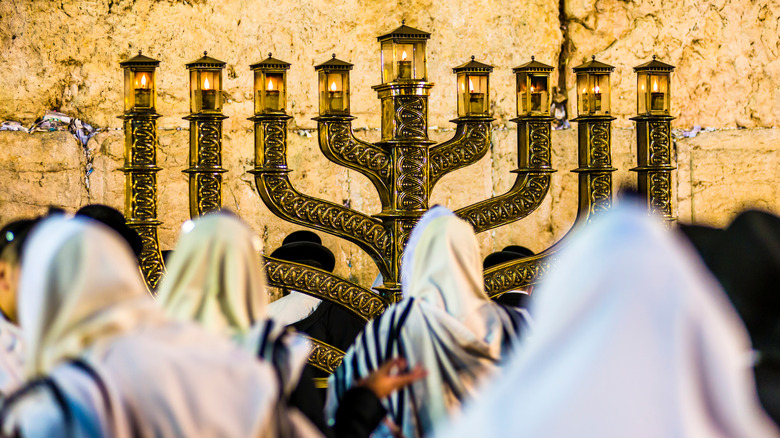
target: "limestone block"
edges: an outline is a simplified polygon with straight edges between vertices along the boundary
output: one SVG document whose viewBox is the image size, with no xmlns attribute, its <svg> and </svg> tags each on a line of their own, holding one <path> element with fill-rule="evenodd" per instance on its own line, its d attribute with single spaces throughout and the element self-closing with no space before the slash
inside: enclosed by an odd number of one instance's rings
<svg viewBox="0 0 780 438">
<path fill-rule="evenodd" d="M 123 78 L 118 63 L 140 51 L 161 61 L 158 76 L 160 127 L 187 126 L 181 119 L 188 111 L 188 78 L 184 64 L 199 58 L 204 50 L 227 63 L 224 76 L 225 110 L 236 130 L 252 129 L 247 119 L 252 113 L 252 75 L 247 66 L 272 54 L 293 64 L 288 77 L 288 109 L 296 118 L 295 125 L 312 128 L 317 109 L 317 77 L 312 67 L 328 59 L 331 53 L 356 65 L 351 75 L 353 112 L 361 117 L 360 126 L 379 127 L 379 105 L 371 86 L 380 82 L 379 46 L 375 38 L 398 27 L 404 18 L 407 24 L 433 33 L 428 49 L 429 80 L 437 83 L 430 105 L 431 126 L 444 126 L 455 114 L 455 78 L 450 69 L 467 61 L 471 55 L 496 67 L 492 82 L 492 107 L 499 118 L 511 117 L 515 103 L 511 68 L 526 61 L 531 56 L 555 66 L 561 41 L 556 0 L 532 0 L 520 8 L 508 0 L 429 0 L 418 2 L 349 0 L 335 3 L 316 0 L 273 2 L 263 0 L 185 1 L 135 0 L 112 0 L 44 2 L 26 0 L 0 3 L 0 75 L 7 86 L 0 87 L 0 118 L 31 122 L 47 109 L 57 108 L 102 128 L 122 126 L 115 116 L 122 111 Z"/>
<path fill-rule="evenodd" d="M 751 130 L 732 130 L 703 133 L 694 138 L 678 140 L 678 165 L 679 221 L 684 222 L 700 223 L 716 226 L 725 226 L 741 211 L 747 208 L 758 208 L 780 214 L 780 152 L 777 147 L 780 136 L 780 129 L 755 129 Z"/>
<path fill-rule="evenodd" d="M 679 117 L 674 126 L 687 127 L 694 125 L 718 127 L 773 127 L 780 123 L 780 46 L 777 36 L 780 31 L 780 4 L 777 0 L 761 1 L 690 0 L 672 1 L 641 0 L 630 2 L 618 0 L 586 0 L 566 3 L 565 15 L 571 49 L 568 67 L 573 67 L 595 55 L 598 60 L 614 65 L 612 109 L 619 126 L 631 126 L 627 118 L 636 113 L 636 77 L 632 67 L 650 60 L 654 53 L 660 60 L 678 66 L 672 77 L 672 114 Z M 569 69 L 567 81 L 570 102 L 574 102 L 574 75 Z"/>
</svg>

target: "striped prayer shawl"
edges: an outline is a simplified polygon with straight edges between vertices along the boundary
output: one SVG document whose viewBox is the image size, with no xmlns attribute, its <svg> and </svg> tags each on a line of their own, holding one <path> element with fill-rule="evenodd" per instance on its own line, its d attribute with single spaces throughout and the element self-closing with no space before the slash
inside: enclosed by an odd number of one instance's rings
<svg viewBox="0 0 780 438">
<path fill-rule="evenodd" d="M 436 423 L 448 417 L 451 411 L 458 409 L 464 401 L 474 395 L 484 378 L 493 373 L 512 348 L 525 325 L 524 317 L 515 311 L 488 301 L 479 311 L 488 323 L 490 330 L 487 340 L 478 339 L 461 322 L 440 308 L 421 300 L 408 298 L 392 306 L 379 318 L 368 323 L 351 348 L 347 352 L 342 364 L 330 378 L 326 416 L 330 421 L 334 418 L 338 403 L 347 390 L 391 358 L 404 357 L 411 368 L 420 362 L 428 373 L 427 377 L 383 400 L 389 418 L 407 438 L 424 436 L 430 433 Z M 391 432 L 380 425 L 374 436 L 389 436 Z M 497 342 L 499 349 L 490 348 Z"/>
</svg>

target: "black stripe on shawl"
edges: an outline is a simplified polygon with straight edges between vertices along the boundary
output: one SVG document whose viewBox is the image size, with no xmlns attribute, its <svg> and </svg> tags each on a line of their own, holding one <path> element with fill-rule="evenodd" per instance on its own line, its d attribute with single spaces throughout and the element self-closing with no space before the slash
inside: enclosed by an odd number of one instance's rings
<svg viewBox="0 0 780 438">
<path fill-rule="evenodd" d="M 110 394 L 107 385 L 94 368 L 81 358 L 77 358 L 70 361 L 71 365 L 87 374 L 95 383 L 98 388 L 103 400 L 104 408 L 108 417 L 109 429 L 112 433 L 116 433 L 116 423 L 111 403 Z M 133 436 L 138 436 L 138 430 L 133 417 L 131 420 L 131 429 L 137 434 Z"/>
<path fill-rule="evenodd" d="M 272 320 L 268 320 L 260 337 L 260 341 L 257 354 L 258 358 L 265 359 L 265 352 L 267 344 L 269 337 L 274 325 Z"/>
<path fill-rule="evenodd" d="M 31 381 L 21 388 L 16 391 L 6 398 L 0 410 L 0 425 L 5 424 L 14 404 L 18 402 L 26 395 L 38 388 L 46 388 L 50 390 L 55 401 L 59 406 L 63 414 L 64 426 L 67 436 L 76 438 L 77 436 L 75 429 L 75 421 L 73 413 L 68 403 L 62 390 L 51 377 L 43 377 Z"/>
<path fill-rule="evenodd" d="M 406 348 L 400 340 L 400 335 L 403 327 L 410 313 L 412 308 L 415 304 L 413 298 L 409 298 L 408 302 L 402 311 L 400 316 L 397 321 L 391 320 L 392 324 L 386 348 L 388 358 L 392 352 L 393 347 L 397 346 L 398 352 L 400 356 L 406 358 Z M 391 407 L 391 415 L 397 423 L 398 427 L 403 428 L 403 416 L 405 395 L 407 391 L 411 394 L 414 394 L 405 387 L 396 392 L 398 396 L 394 397 L 397 401 L 397 406 L 392 406 L 392 398 L 390 403 Z"/>
</svg>

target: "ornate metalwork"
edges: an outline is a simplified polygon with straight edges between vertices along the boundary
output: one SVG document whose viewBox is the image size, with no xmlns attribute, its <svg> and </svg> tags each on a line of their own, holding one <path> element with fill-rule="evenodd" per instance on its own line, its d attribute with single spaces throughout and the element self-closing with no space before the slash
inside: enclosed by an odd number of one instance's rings
<svg viewBox="0 0 780 438">
<path fill-rule="evenodd" d="M 611 156 L 611 122 L 615 118 L 608 116 L 581 116 L 573 120 L 578 123 L 578 157 L 579 167 L 573 171 L 579 173 L 579 194 L 578 221 L 589 221 L 596 215 L 609 209 L 612 204 L 612 174 L 616 169 L 612 167 Z"/>
<path fill-rule="evenodd" d="M 308 363 L 316 368 L 328 373 L 333 373 L 341 364 L 345 353 L 337 348 L 329 345 L 316 339 L 306 336 L 304 336 L 310 349 L 310 354 L 308 359 Z M 327 383 L 326 385 L 321 387 L 327 387 Z"/>
<path fill-rule="evenodd" d="M 430 148 L 430 179 L 433 186 L 444 175 L 457 169 L 465 167 L 475 163 L 485 156 L 490 147 L 490 125 L 486 122 L 479 122 L 471 124 L 459 124 L 456 134 L 454 139 Z"/>
<path fill-rule="evenodd" d="M 222 167 L 222 122 L 226 117 L 221 114 L 192 114 L 184 118 L 190 121 L 190 149 L 189 168 L 182 172 L 189 174 L 189 188 L 190 216 L 194 218 L 210 211 L 219 210 L 222 206 L 222 173 L 227 172 Z"/>
<path fill-rule="evenodd" d="M 161 169 L 156 164 L 156 149 L 158 145 L 156 120 L 160 116 L 153 112 L 131 112 L 123 115 L 125 134 L 125 163 L 121 169 L 125 174 L 126 183 L 125 192 L 125 214 L 128 225 L 140 234 L 143 244 L 143 249 L 139 259 L 139 264 L 150 292 L 155 290 L 163 271 L 163 263 L 158 241 L 157 228 L 161 223 L 157 218 L 157 182 L 156 173 Z"/>
<path fill-rule="evenodd" d="M 484 277 L 486 294 L 491 297 L 495 297 L 500 295 L 505 292 L 512 290 L 524 289 L 544 278 L 551 270 L 556 262 L 555 251 L 548 251 L 543 254 L 523 259 L 503 263 L 495 266 L 485 271 Z"/>
<path fill-rule="evenodd" d="M 632 118 L 636 122 L 637 130 L 637 167 L 630 169 L 637 173 L 638 185 L 638 191 L 646 197 L 649 212 L 659 215 L 669 224 L 676 220 L 672 207 L 672 171 L 677 167 L 673 165 L 673 141 L 671 135 L 671 116 L 663 115 L 645 115 Z"/>
<path fill-rule="evenodd" d="M 387 306 L 387 302 L 381 297 L 373 292 L 325 271 L 304 265 L 271 258 L 265 256 L 264 263 L 269 285 L 277 287 L 299 291 L 318 298 L 330 301 L 343 306 L 364 320 L 370 320 L 382 313 Z"/>
</svg>

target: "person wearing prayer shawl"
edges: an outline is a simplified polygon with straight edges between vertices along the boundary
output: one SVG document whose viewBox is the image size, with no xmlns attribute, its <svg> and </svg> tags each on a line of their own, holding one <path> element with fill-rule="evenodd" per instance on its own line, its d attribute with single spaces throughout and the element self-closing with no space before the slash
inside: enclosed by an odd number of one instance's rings
<svg viewBox="0 0 780 438">
<path fill-rule="evenodd" d="M 243 438 L 277 436 L 281 427 L 276 420 L 276 406 L 279 390 L 274 370 L 268 363 L 258 361 L 229 341 L 192 323 L 171 320 L 161 311 L 147 291 L 130 248 L 117 233 L 92 220 L 52 218 L 39 224 L 29 238 L 24 251 L 19 294 L 19 320 L 27 345 L 26 374 L 30 382 L 7 399 L 0 415 L 0 426 L 5 436 L 40 437 L 184 437 L 211 436 Z"/>
<path fill-rule="evenodd" d="M 324 431 L 326 427 L 322 415 L 322 407 L 310 376 L 301 377 L 310 350 L 304 338 L 282 325 L 266 317 L 268 298 L 261 259 L 262 241 L 238 218 L 228 213 L 211 213 L 184 224 L 182 234 L 169 262 L 167 273 L 161 282 L 157 296 L 159 302 L 174 320 L 195 321 L 212 332 L 231 338 L 255 356 L 273 364 L 283 390 L 285 400 L 305 414 L 313 424 Z"/>
<path fill-rule="evenodd" d="M 387 421 L 375 431 L 374 436 L 390 436 L 399 432 L 406 438 L 420 437 L 431 433 L 434 425 L 452 415 L 464 401 L 476 394 L 484 380 L 493 375 L 515 343 L 524 323 L 520 314 L 491 301 L 484 291 L 481 261 L 477 241 L 471 226 L 444 207 L 434 207 L 422 217 L 412 233 L 402 259 L 402 289 L 405 298 L 387 309 L 380 317 L 369 322 L 348 351 L 341 365 L 330 378 L 326 417 L 332 419 L 346 391 L 392 355 L 404 357 L 409 365 L 422 365 L 428 372 L 427 377 L 394 394 L 383 403 L 389 414 Z"/>
<path fill-rule="evenodd" d="M 21 268 L 21 256 L 23 243 L 32 227 L 37 223 L 37 219 L 24 219 L 11 222 L 0 229 L 0 401 L 24 383 L 24 344 L 21 333 L 18 327 L 17 296 L 18 285 Z"/>
<path fill-rule="evenodd" d="M 393 373 L 390 367 L 398 361 L 390 361 L 350 395 L 350 401 L 339 414 L 339 420 L 332 431 L 327 427 L 323 418 L 322 403 L 313 383 L 312 376 L 303 371 L 310 351 L 304 338 L 282 324 L 266 317 L 266 309 L 268 298 L 260 255 L 263 242 L 238 218 L 228 213 L 211 213 L 184 224 L 182 235 L 172 255 L 169 266 L 158 292 L 158 300 L 173 319 L 185 321 L 196 321 L 214 333 L 231 338 L 259 359 L 272 363 L 283 388 L 280 403 L 288 408 L 295 408 L 306 416 L 311 424 L 305 423 L 294 409 L 287 413 L 295 432 L 304 436 L 318 436 L 310 430 L 312 423 L 325 436 L 347 436 L 351 438 L 365 436 L 374 429 L 385 413 L 378 399 L 422 376 L 421 370 L 404 374 Z"/>
<path fill-rule="evenodd" d="M 646 210 L 624 205 L 599 217 L 564 246 L 554 269 L 536 291 L 530 301 L 536 322 L 534 333 L 508 363 L 504 372 L 480 396 L 467 405 L 459 419 L 437 429 L 436 437 L 597 437 L 601 438 L 714 437 L 722 438 L 775 437 L 779 434 L 758 403 L 750 367 L 750 344 L 745 328 L 719 286 L 684 240 L 662 228 L 661 219 L 647 215 Z"/>
</svg>

